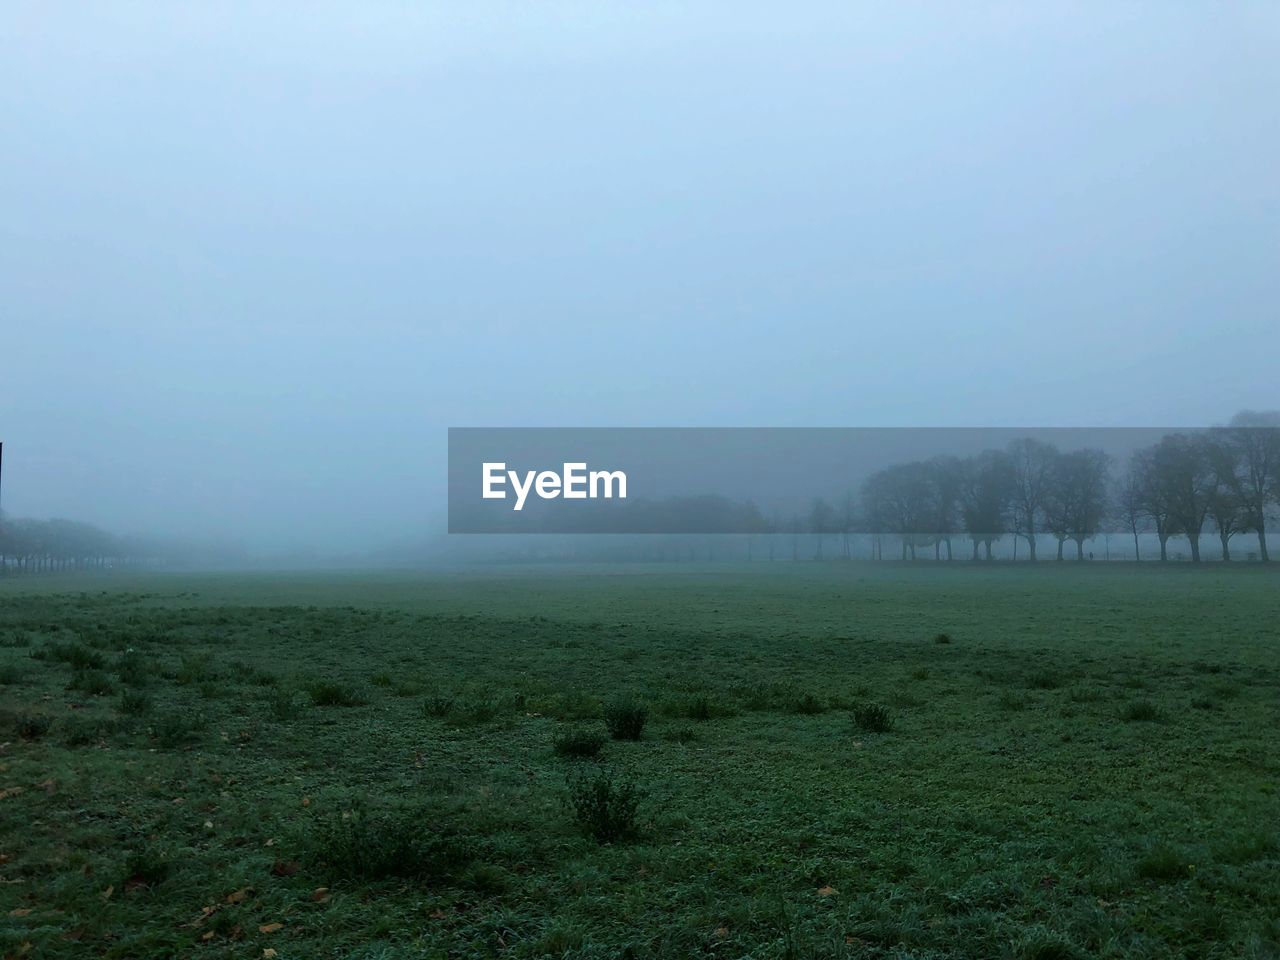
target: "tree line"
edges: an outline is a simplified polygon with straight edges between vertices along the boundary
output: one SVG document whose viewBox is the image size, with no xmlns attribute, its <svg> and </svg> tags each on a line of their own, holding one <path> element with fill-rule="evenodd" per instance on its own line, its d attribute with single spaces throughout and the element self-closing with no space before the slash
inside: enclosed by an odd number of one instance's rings
<svg viewBox="0 0 1280 960">
<path fill-rule="evenodd" d="M 0 576 L 94 570 L 122 567 L 144 567 L 186 565 L 235 565 L 244 561 L 243 551 L 226 545 L 192 543 L 168 539 L 113 534 L 87 522 L 64 519 L 11 518 L 0 516 Z"/>
<path fill-rule="evenodd" d="M 1216 532 L 1223 560 L 1231 560 L 1230 541 L 1236 534 L 1255 533 L 1260 560 L 1269 560 L 1266 538 L 1268 517 L 1280 500 L 1280 417 L 1242 412 L 1226 427 L 1168 434 L 1149 447 L 1135 451 L 1118 475 L 1111 457 L 1100 449 L 1059 450 L 1055 445 L 1028 437 L 1016 439 L 1003 450 L 987 450 L 970 457 L 939 457 L 891 466 L 869 476 L 860 490 L 860 530 L 873 536 L 873 554 L 879 557 L 884 533 L 899 538 L 903 559 L 914 559 L 918 548 L 932 546 L 936 557 L 952 557 L 952 538 L 965 537 L 971 541 L 973 559 L 992 557 L 992 544 L 1007 535 L 1027 544 L 1028 560 L 1037 560 L 1037 540 L 1046 534 L 1056 540 L 1059 561 L 1070 543 L 1077 561 L 1085 558 L 1085 543 L 1102 532 L 1124 530 L 1134 538 L 1135 555 L 1141 560 L 1140 535 L 1151 532 L 1158 539 L 1160 560 L 1168 560 L 1168 542 L 1173 535 L 1187 538 L 1193 563 L 1201 561 L 1201 537 Z M 836 510 L 816 500 L 808 518 L 811 533 L 831 532 Z"/>
</svg>

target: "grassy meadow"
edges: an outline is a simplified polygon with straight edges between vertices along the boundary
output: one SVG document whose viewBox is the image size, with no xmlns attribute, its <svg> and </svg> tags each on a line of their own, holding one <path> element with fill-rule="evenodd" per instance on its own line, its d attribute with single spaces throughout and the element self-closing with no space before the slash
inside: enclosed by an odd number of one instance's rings
<svg viewBox="0 0 1280 960">
<path fill-rule="evenodd" d="M 329 958 L 1277 957 L 1280 949 L 1280 571 L 1252 566 L 855 564 L 832 563 L 512 569 L 449 573 L 50 577 L 0 581 L 0 957 Z"/>
</svg>

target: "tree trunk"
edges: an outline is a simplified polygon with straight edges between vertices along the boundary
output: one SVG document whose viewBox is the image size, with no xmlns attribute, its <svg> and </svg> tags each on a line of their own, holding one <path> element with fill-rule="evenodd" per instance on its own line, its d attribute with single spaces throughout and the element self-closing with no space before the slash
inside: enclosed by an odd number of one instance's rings
<svg viewBox="0 0 1280 960">
<path fill-rule="evenodd" d="M 1077 561 L 1084 561 L 1083 543 L 1083 539 L 1078 539 L 1075 540 L 1077 548 Z"/>
<path fill-rule="evenodd" d="M 993 561 L 992 541 L 989 539 L 985 541 L 985 545 L 986 561 Z"/>
<path fill-rule="evenodd" d="M 1063 554 L 1064 542 L 1066 541 L 1062 538 L 1058 538 L 1057 542 L 1056 561 L 1060 562 L 1064 559 Z"/>
<path fill-rule="evenodd" d="M 1159 534 L 1160 552 L 1160 558 L 1161 562 L 1167 562 L 1168 558 L 1167 553 L 1167 546 L 1168 534 Z"/>
<path fill-rule="evenodd" d="M 1135 545 L 1135 562 L 1140 562 L 1141 559 L 1140 554 L 1140 549 L 1138 533 L 1136 527 L 1133 530 L 1133 534 Z"/>
<path fill-rule="evenodd" d="M 1228 533 L 1220 532 L 1220 537 L 1222 549 L 1222 558 L 1224 562 L 1230 562 L 1229 544 L 1230 534 Z"/>
<path fill-rule="evenodd" d="M 1192 556 L 1192 563 L 1200 563 L 1199 538 L 1199 533 L 1188 533 L 1187 536 L 1190 544 Z"/>
<path fill-rule="evenodd" d="M 1259 542 L 1260 558 L 1261 562 L 1269 562 L 1269 557 L 1267 549 L 1265 523 L 1261 516 L 1259 516 L 1257 526 L 1257 534 Z"/>
<path fill-rule="evenodd" d="M 1029 546 L 1029 556 L 1030 562 L 1036 562 L 1037 558 L 1036 549 L 1036 537 L 1034 533 L 1028 533 L 1026 536 Z"/>
</svg>

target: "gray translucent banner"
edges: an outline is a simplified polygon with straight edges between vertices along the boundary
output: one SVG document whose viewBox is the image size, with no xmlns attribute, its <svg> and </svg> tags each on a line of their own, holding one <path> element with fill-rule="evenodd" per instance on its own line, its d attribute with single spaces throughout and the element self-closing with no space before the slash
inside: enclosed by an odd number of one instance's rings
<svg viewBox="0 0 1280 960">
<path fill-rule="evenodd" d="M 1210 507 L 1235 510 L 1234 524 L 1243 531 L 1270 510 L 1279 481 L 1247 502 L 1250 459 L 1272 453 L 1272 473 L 1280 472 L 1280 433 L 1273 427 L 1200 429 L 1142 428 L 453 428 L 449 432 L 449 529 L 451 533 L 787 533 L 792 532 L 896 534 L 930 538 L 983 534 L 1055 533 L 1069 537 L 1135 529 L 1180 532 L 1200 510 L 1205 533 L 1215 528 Z M 1193 500 L 1176 505 L 1184 519 L 1170 520 L 1168 500 L 1181 491 Z"/>
</svg>

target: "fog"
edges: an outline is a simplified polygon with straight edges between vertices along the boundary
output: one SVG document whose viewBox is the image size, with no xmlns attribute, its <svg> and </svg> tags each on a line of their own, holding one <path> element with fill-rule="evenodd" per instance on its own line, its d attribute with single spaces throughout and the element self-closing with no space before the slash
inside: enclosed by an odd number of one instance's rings
<svg viewBox="0 0 1280 960">
<path fill-rule="evenodd" d="M 1277 403 L 1280 224 L 1280 8 L 1273 4 L 988 5 L 712 4 L 464 4 L 437 5 L 9 5 L 0 48 L 0 425 L 7 515 L 81 518 L 115 531 L 232 539 L 254 550 L 345 554 L 444 529 L 448 426 L 1201 426 Z"/>
</svg>

